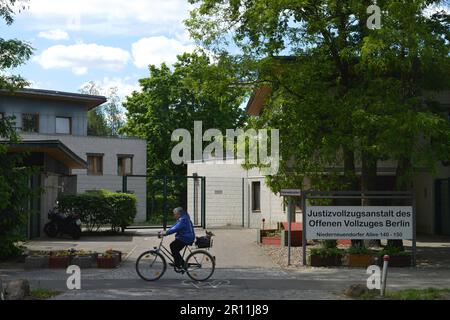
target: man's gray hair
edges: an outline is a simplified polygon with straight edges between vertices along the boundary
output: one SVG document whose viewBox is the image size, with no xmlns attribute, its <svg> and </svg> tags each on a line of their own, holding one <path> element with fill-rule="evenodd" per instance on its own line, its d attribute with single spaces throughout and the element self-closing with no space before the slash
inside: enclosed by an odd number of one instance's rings
<svg viewBox="0 0 450 320">
<path fill-rule="evenodd" d="M 174 209 L 173 212 L 176 213 L 182 214 L 184 211 L 185 210 L 181 207 L 178 207 Z"/>
</svg>

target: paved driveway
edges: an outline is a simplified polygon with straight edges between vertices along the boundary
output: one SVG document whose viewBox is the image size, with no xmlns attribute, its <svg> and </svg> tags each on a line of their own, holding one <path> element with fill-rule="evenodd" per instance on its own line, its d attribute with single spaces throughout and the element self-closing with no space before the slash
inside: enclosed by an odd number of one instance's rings
<svg viewBox="0 0 450 320">
<path fill-rule="evenodd" d="M 91 250 L 101 252 L 110 249 L 120 250 L 125 253 L 125 260 L 129 261 L 133 261 L 143 252 L 154 247 L 159 245 L 160 239 L 157 238 L 157 230 L 145 229 L 147 230 L 129 230 L 123 235 L 110 237 L 106 236 L 96 237 L 84 237 L 78 241 L 70 239 L 60 239 L 56 240 L 43 238 L 38 240 L 28 242 L 26 245 L 30 250 L 67 250 L 73 248 L 79 250 Z M 259 247 L 256 241 L 256 230 L 250 229 L 214 229 L 213 246 L 211 253 L 216 256 L 217 264 L 217 268 L 278 268 L 264 253 Z M 169 236 L 163 241 L 167 248 L 174 237 L 174 236 Z M 204 236 L 204 231 L 200 229 L 196 230 L 197 236 Z"/>
</svg>

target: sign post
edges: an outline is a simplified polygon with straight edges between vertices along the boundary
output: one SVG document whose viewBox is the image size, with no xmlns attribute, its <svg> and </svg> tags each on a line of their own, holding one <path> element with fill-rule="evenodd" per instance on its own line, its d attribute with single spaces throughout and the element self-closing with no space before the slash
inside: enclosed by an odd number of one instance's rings
<svg viewBox="0 0 450 320">
<path fill-rule="evenodd" d="M 307 266 L 307 251 L 306 253 L 307 247 L 306 227 L 306 193 L 302 193 L 302 258 L 303 266 Z"/>
<path fill-rule="evenodd" d="M 288 266 L 292 265 L 291 264 L 291 249 L 292 229 L 292 215 L 295 214 L 295 210 L 293 204 L 292 197 L 301 197 L 302 193 L 300 189 L 282 189 L 280 193 L 281 196 L 285 197 L 289 197 L 288 200 Z"/>
<path fill-rule="evenodd" d="M 288 204 L 288 266 L 292 265 L 291 264 L 291 233 L 292 215 L 292 199 L 293 198 L 289 197 Z"/>
</svg>

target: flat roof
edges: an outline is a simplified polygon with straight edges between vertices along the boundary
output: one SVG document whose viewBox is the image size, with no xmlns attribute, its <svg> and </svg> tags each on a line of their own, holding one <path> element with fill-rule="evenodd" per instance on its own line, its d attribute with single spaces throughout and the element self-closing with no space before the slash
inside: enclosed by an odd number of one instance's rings
<svg viewBox="0 0 450 320">
<path fill-rule="evenodd" d="M 24 140 L 16 144 L 13 144 L 8 147 L 8 152 L 32 152 L 45 153 L 49 155 L 55 159 L 59 161 L 67 167 L 71 169 L 87 169 L 87 162 L 81 158 L 59 140 Z M 0 141 L 0 143 L 4 144 L 9 143 L 6 141 Z"/>
<path fill-rule="evenodd" d="M 106 102 L 107 98 L 103 96 L 75 93 L 59 91 L 27 88 L 12 91 L 8 90 L 0 90 L 0 95 L 12 96 L 33 98 L 38 99 L 48 99 L 62 101 L 70 101 L 79 102 L 85 105 L 86 109 L 89 110 L 94 108 Z"/>
</svg>

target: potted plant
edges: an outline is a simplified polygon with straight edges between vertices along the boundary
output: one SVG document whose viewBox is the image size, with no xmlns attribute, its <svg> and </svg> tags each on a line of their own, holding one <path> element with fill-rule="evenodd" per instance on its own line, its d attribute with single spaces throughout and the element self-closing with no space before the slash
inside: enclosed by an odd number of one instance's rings
<svg viewBox="0 0 450 320">
<path fill-rule="evenodd" d="M 280 245 L 281 243 L 281 231 L 278 229 L 266 229 L 264 230 L 259 230 L 258 235 L 258 242 L 264 245 Z"/>
<path fill-rule="evenodd" d="M 378 252 L 378 265 L 382 267 L 384 262 L 383 258 L 386 254 L 390 257 L 388 266 L 391 267 L 407 267 L 411 266 L 411 253 L 409 252 L 404 251 L 404 249 L 399 247 L 385 247 L 384 249 Z"/>
<path fill-rule="evenodd" d="M 359 247 L 351 246 L 347 251 L 346 259 L 347 261 L 347 265 L 350 267 L 367 267 L 373 264 L 373 257 L 370 253 L 369 249 L 365 247 Z"/>
<path fill-rule="evenodd" d="M 94 264 L 96 260 L 96 255 L 89 251 L 79 250 L 74 253 L 71 264 L 79 266 L 81 268 L 91 268 Z"/>
<path fill-rule="evenodd" d="M 109 249 L 109 250 L 106 251 L 107 254 L 116 255 L 117 255 L 118 261 L 121 262 L 122 262 L 122 253 L 121 251 Z"/>
<path fill-rule="evenodd" d="M 57 251 L 51 253 L 49 259 L 49 268 L 59 269 L 62 268 L 67 268 L 70 264 L 71 256 L 71 252 L 69 251 Z"/>
<path fill-rule="evenodd" d="M 327 240 L 322 243 L 321 247 L 311 249 L 310 256 L 310 262 L 311 266 L 316 267 L 338 266 L 342 266 L 342 258 L 344 254 L 344 250 L 337 248 L 336 241 L 332 240 Z"/>
<path fill-rule="evenodd" d="M 100 268 L 116 268 L 119 263 L 119 256 L 120 255 L 109 252 L 110 253 L 106 252 L 98 255 L 97 260 L 97 267 Z"/>
<path fill-rule="evenodd" d="M 47 252 L 39 251 L 35 251 L 37 252 L 29 252 L 29 253 L 25 258 L 25 266 L 24 264 L 25 269 L 47 268 L 48 268 L 49 264 L 49 256 Z"/>
</svg>

